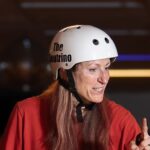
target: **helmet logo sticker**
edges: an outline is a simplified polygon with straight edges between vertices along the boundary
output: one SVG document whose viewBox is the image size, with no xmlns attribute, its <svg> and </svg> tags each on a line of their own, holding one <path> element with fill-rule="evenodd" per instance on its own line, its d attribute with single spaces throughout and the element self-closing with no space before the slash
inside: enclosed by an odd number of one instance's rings
<svg viewBox="0 0 150 150">
<path fill-rule="evenodd" d="M 53 51 L 62 51 L 63 49 L 63 44 L 59 44 L 55 42 L 54 44 Z"/>
<path fill-rule="evenodd" d="M 53 50 L 52 48 L 53 52 L 57 52 L 56 53 L 55 55 L 51 55 L 50 53 L 49 61 L 52 62 L 65 62 L 67 67 L 67 62 L 71 62 L 72 60 L 72 55 L 70 54 L 63 54 L 63 44 L 55 43 L 54 42 Z"/>
<path fill-rule="evenodd" d="M 93 39 L 93 43 L 94 45 L 98 45 L 99 43 L 100 42 L 96 39 Z"/>
</svg>

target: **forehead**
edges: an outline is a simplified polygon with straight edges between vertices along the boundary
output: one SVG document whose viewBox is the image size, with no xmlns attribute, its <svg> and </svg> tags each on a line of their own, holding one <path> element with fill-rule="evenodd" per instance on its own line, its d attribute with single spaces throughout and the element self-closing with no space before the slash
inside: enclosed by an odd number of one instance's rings
<svg viewBox="0 0 150 150">
<path fill-rule="evenodd" d="M 102 59 L 89 61 L 83 62 L 79 64 L 82 66 L 87 66 L 95 64 L 96 65 L 101 65 L 99 66 L 103 65 L 106 65 L 110 63 L 110 59 L 108 58 L 104 59 Z"/>
</svg>

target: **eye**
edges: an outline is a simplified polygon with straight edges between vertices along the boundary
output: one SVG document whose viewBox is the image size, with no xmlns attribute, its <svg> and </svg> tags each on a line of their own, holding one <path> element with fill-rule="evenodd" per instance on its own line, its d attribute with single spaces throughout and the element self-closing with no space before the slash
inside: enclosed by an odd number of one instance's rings
<svg viewBox="0 0 150 150">
<path fill-rule="evenodd" d="M 108 70 L 110 69 L 110 65 L 108 66 L 106 66 L 105 69 Z"/>
<path fill-rule="evenodd" d="M 94 72 L 98 69 L 96 68 L 90 68 L 89 70 L 90 72 Z"/>
</svg>

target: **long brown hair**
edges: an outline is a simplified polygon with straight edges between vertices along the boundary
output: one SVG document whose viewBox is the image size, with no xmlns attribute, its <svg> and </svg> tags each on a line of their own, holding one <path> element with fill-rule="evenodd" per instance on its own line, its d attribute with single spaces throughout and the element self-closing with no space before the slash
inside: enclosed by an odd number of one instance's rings
<svg viewBox="0 0 150 150">
<path fill-rule="evenodd" d="M 75 108 L 73 102 L 74 101 L 76 101 L 74 96 L 70 92 L 60 85 L 59 85 L 58 81 L 56 81 L 41 95 L 44 97 L 48 98 L 50 102 L 49 121 L 49 130 L 48 137 L 47 141 L 51 150 L 67 150 L 65 149 L 74 150 L 84 149 L 89 150 L 93 150 L 97 149 L 102 150 L 108 150 L 109 140 L 109 121 L 108 119 L 106 109 L 107 111 L 107 101 L 103 100 L 100 104 L 96 104 L 91 111 L 87 111 L 86 116 L 85 114 L 83 123 L 81 123 L 77 122 L 75 115 Z M 75 126 L 76 125 L 77 125 L 81 127 L 77 133 Z M 79 137 L 80 134 L 80 139 Z"/>
</svg>

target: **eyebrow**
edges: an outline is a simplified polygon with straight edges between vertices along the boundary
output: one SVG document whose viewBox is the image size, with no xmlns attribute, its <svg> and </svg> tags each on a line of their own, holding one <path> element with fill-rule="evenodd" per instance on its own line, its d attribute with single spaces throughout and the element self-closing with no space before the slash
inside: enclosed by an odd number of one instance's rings
<svg viewBox="0 0 150 150">
<path fill-rule="evenodd" d="M 106 65 L 111 65 L 111 62 L 109 62 L 105 65 L 108 66 Z"/>
<path fill-rule="evenodd" d="M 111 64 L 110 60 L 109 62 L 106 62 L 105 66 L 110 65 L 111 65 Z M 88 66 L 93 65 L 93 63 L 91 62 L 90 62 L 87 64 Z M 94 63 L 94 66 L 95 65 L 100 66 L 100 64 L 98 63 Z"/>
</svg>

